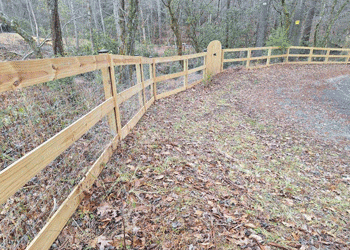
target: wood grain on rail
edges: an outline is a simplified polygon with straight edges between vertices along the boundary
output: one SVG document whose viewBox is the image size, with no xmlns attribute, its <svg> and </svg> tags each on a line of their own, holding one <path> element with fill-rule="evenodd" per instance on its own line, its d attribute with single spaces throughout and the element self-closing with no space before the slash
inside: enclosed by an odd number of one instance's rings
<svg viewBox="0 0 350 250">
<path fill-rule="evenodd" d="M 64 58 L 43 59 L 23 61 L 0 62 L 0 93 L 5 91 L 14 90 L 37 84 L 77 75 L 101 69 L 109 66 L 107 55 L 98 55 L 96 56 L 68 57 Z"/>
</svg>

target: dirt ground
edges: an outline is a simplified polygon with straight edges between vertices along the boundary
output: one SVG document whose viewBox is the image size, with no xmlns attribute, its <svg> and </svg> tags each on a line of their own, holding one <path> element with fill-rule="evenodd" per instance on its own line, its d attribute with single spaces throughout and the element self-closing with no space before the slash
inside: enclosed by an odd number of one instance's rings
<svg viewBox="0 0 350 250">
<path fill-rule="evenodd" d="M 350 66 L 277 66 L 257 70 L 231 69 L 215 77 L 212 81 L 156 103 L 121 145 L 97 181 L 90 195 L 88 195 L 54 244 L 52 249 L 123 249 L 123 245 L 130 249 L 350 249 L 350 196 L 349 117 L 347 113 Z"/>
</svg>

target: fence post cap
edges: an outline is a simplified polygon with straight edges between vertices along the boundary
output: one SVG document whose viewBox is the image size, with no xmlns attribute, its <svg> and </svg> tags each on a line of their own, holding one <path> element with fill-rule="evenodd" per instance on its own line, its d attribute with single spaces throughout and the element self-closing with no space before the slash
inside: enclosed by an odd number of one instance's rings
<svg viewBox="0 0 350 250">
<path fill-rule="evenodd" d="M 109 52 L 110 51 L 106 49 L 102 49 L 97 52 L 100 54 L 104 54 Z"/>
</svg>

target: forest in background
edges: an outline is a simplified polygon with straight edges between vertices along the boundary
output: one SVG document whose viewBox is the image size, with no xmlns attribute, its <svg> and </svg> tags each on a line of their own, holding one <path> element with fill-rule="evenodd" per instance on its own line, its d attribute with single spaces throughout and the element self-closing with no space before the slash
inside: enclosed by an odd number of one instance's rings
<svg viewBox="0 0 350 250">
<path fill-rule="evenodd" d="M 37 0 L 0 0 L 0 32 L 15 32 L 22 36 L 31 49 L 23 57 L 43 57 L 42 49 L 46 42 L 52 40 L 52 51 L 46 56 L 59 55 L 82 55 L 95 54 L 101 49 L 108 49 L 111 53 L 128 55 L 159 56 L 159 48 L 167 45 L 165 55 L 183 54 L 187 51 L 202 52 L 212 40 L 220 40 L 225 48 L 275 46 L 287 47 L 293 45 L 321 47 L 350 47 L 350 0 L 235 0 L 149 0 L 145 1 L 137 0 Z"/>
</svg>

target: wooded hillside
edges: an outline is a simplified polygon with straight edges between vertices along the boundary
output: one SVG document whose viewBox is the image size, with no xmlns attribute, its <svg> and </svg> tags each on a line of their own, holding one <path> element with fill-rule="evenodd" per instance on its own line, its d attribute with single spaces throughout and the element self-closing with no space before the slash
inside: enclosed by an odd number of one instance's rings
<svg viewBox="0 0 350 250">
<path fill-rule="evenodd" d="M 248 0 L 244 1 L 240 0 L 126 0 L 20 0 L 16 1 L 0 0 L 0 32 L 15 32 L 21 35 L 28 44 L 34 56 L 41 57 L 42 40 L 52 39 L 53 50 L 50 54 L 71 55 L 96 54 L 98 50 L 103 48 L 108 49 L 111 53 L 150 56 L 166 53 L 166 55 L 177 54 L 181 55 L 190 49 L 200 52 L 213 40 L 220 40 L 226 48 L 264 46 L 287 46 L 342 47 L 350 47 L 350 0 Z M 158 46 L 169 46 L 165 48 L 159 50 Z"/>
</svg>

